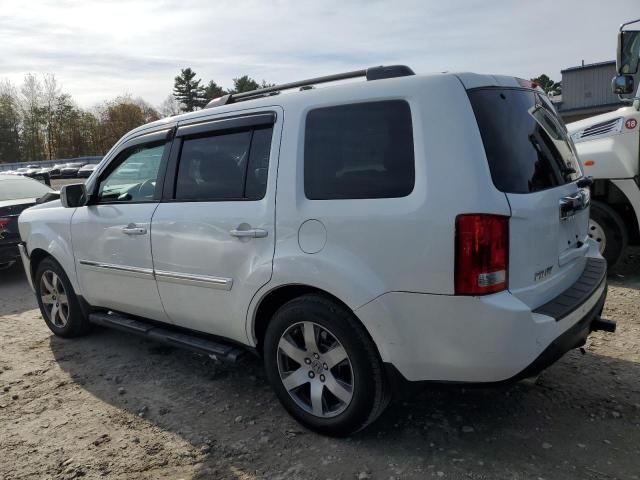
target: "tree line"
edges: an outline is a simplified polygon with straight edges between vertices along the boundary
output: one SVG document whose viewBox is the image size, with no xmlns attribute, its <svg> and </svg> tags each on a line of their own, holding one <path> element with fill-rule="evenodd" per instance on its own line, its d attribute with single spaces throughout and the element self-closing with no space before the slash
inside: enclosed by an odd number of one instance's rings
<svg viewBox="0 0 640 480">
<path fill-rule="evenodd" d="M 53 74 L 38 75 L 28 74 L 19 88 L 6 80 L 0 82 L 0 163 L 6 163 L 86 156 L 104 155 L 119 138 L 132 129 L 146 123 L 166 117 L 203 108 L 210 100 L 224 95 L 249 91 L 272 86 L 264 80 L 260 83 L 246 75 L 233 79 L 233 88 L 225 89 L 212 80 L 205 84 L 191 68 L 185 68 L 175 77 L 173 91 L 159 106 L 154 107 L 140 97 L 134 98 L 129 95 L 122 95 L 87 109 L 79 107 L 69 94 L 64 92 Z M 532 80 L 539 84 L 547 93 L 561 94 L 561 85 L 543 74 Z"/>
<path fill-rule="evenodd" d="M 104 155 L 119 138 L 130 130 L 146 123 L 185 112 L 203 108 L 209 100 L 231 92 L 241 92 L 269 86 L 266 82 L 259 83 L 246 75 L 233 79 L 233 88 L 225 90 L 213 81 L 203 86 L 191 68 L 185 68 L 175 77 L 174 90 L 161 104 L 155 107 L 139 97 L 135 98 L 129 95 L 122 95 L 89 108 L 81 108 L 62 87 L 53 74 L 36 75 L 28 73 L 19 87 L 6 80 L 0 81 L 0 163 L 7 163 L 100 155 Z"/>
</svg>

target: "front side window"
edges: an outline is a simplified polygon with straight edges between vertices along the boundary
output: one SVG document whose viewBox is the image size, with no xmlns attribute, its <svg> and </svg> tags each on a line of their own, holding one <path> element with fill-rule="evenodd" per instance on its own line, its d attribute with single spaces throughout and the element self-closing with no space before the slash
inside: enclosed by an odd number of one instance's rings
<svg viewBox="0 0 640 480">
<path fill-rule="evenodd" d="M 143 146 L 137 146 L 123 152 L 115 167 L 100 182 L 98 192 L 98 201 L 103 203 L 108 202 L 130 202 L 153 201 L 162 158 L 167 144 L 163 143 Z"/>
<path fill-rule="evenodd" d="M 263 198 L 265 194 L 272 133 L 272 126 L 241 131 L 217 132 L 204 136 L 184 139 L 181 150 L 176 183 L 176 200 L 191 201 L 242 200 L 257 200 Z"/>
<path fill-rule="evenodd" d="M 413 191 L 415 179 L 413 134 L 410 109 L 407 102 L 400 100 L 392 100 L 319 108 L 309 112 L 306 119 L 304 162 L 304 183 L 306 198 L 314 200 L 339 199 L 395 198 L 409 195 Z"/>
</svg>

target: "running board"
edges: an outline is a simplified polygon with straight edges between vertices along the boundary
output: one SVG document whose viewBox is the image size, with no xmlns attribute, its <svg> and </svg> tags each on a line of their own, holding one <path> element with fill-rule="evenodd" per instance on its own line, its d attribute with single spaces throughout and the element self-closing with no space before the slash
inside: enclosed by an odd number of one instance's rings
<svg viewBox="0 0 640 480">
<path fill-rule="evenodd" d="M 207 355 L 216 359 L 235 362 L 245 351 L 233 345 L 187 333 L 157 326 L 143 321 L 133 319 L 116 313 L 96 312 L 89 315 L 90 322 L 98 325 L 145 337 L 172 346 L 190 350 Z"/>
</svg>

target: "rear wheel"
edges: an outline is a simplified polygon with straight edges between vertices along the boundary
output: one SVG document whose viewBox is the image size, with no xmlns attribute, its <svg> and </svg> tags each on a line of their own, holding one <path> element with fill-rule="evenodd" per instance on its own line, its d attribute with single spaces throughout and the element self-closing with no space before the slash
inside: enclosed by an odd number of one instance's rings
<svg viewBox="0 0 640 480">
<path fill-rule="evenodd" d="M 628 241 L 626 228 L 622 219 L 618 213 L 609 206 L 599 201 L 593 201 L 591 205 L 591 211 L 589 225 L 589 236 L 598 243 L 600 252 L 607 262 L 609 268 L 613 268 L 620 259 L 626 247 Z"/>
<path fill-rule="evenodd" d="M 271 384 L 284 407 L 296 419 L 309 428 L 324 434 L 340 436 L 347 435 L 363 428 L 376 419 L 388 404 L 390 397 L 382 365 L 375 346 L 352 313 L 337 303 L 320 295 L 306 295 L 288 302 L 277 311 L 267 329 L 264 344 L 264 358 L 267 375 Z"/>
<path fill-rule="evenodd" d="M 91 325 L 81 309 L 78 299 L 68 278 L 61 266 L 51 258 L 46 258 L 38 265 L 34 280 L 34 285 L 39 306 L 46 324 L 55 335 L 68 338 L 84 335 L 91 329 Z"/>
</svg>

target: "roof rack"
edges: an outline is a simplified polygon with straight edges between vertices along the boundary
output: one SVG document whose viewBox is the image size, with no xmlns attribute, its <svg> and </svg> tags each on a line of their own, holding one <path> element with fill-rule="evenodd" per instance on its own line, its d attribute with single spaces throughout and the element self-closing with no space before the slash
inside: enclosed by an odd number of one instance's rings
<svg viewBox="0 0 640 480">
<path fill-rule="evenodd" d="M 307 89 L 313 85 L 360 77 L 366 77 L 367 81 L 392 78 L 415 75 L 412 69 L 404 65 L 393 65 L 389 66 L 382 66 L 372 67 L 365 69 L 319 77 L 263 88 L 246 92 L 232 94 L 228 94 L 210 101 L 204 108 L 211 108 L 242 101 L 278 94 L 283 90 L 294 89 L 294 88 Z"/>
</svg>

